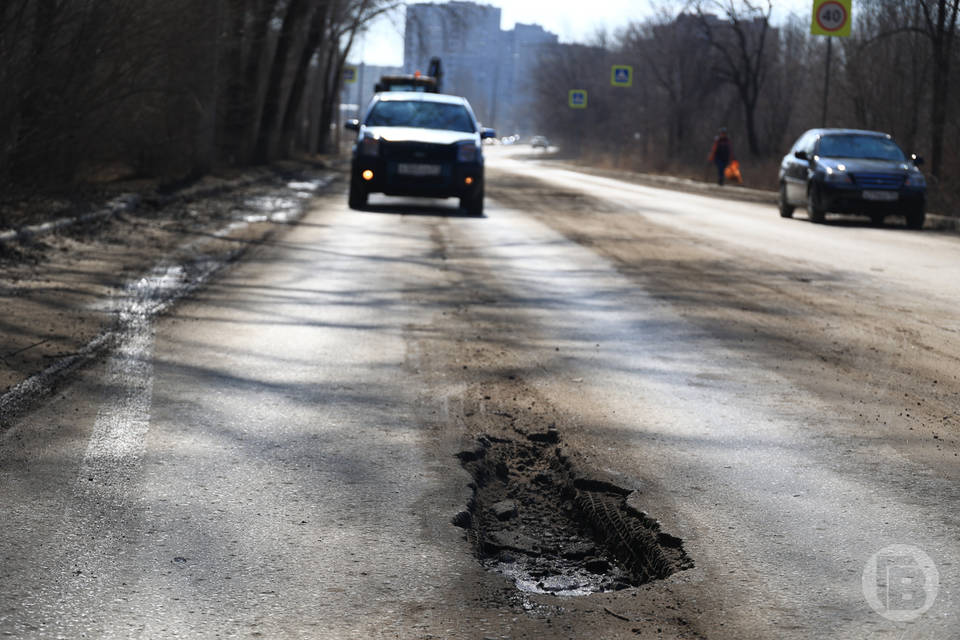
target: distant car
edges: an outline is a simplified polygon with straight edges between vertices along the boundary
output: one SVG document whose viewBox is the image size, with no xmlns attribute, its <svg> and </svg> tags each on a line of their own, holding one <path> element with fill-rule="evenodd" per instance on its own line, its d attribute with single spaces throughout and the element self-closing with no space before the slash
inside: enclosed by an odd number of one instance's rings
<svg viewBox="0 0 960 640">
<path fill-rule="evenodd" d="M 923 160 L 916 156 L 908 157 L 889 135 L 881 132 L 850 129 L 812 129 L 803 134 L 782 160 L 779 175 L 779 208 L 781 217 L 790 218 L 797 206 L 806 206 L 811 222 L 824 222 L 826 212 L 863 214 L 869 216 L 875 224 L 881 224 L 887 215 L 903 214 L 910 229 L 920 229 L 924 225 L 926 200 L 926 181 L 919 167 Z"/>
<path fill-rule="evenodd" d="M 484 162 L 481 143 L 483 139 L 495 137 L 494 131 L 480 127 L 467 100 L 463 97 L 421 92 L 387 92 L 374 95 L 362 121 L 350 120 L 345 127 L 358 133 L 352 156 L 348 203 L 351 208 L 362 209 L 367 205 L 369 194 L 376 192 L 392 195 L 434 197 L 458 197 L 462 208 L 472 216 L 483 215 L 484 189 Z"/>
<path fill-rule="evenodd" d="M 543 136 L 534 136 L 531 140 L 531 148 L 540 148 L 547 149 L 549 146 L 549 142 L 547 138 Z"/>
</svg>

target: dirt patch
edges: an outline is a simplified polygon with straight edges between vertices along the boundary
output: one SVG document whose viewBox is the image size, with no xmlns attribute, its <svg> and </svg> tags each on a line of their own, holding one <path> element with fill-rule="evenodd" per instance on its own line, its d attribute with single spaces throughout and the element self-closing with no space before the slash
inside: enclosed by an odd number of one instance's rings
<svg viewBox="0 0 960 640">
<path fill-rule="evenodd" d="M 120 316 L 131 294 L 131 284 L 148 277 L 157 268 L 182 267 L 184 291 L 191 289 L 220 265 L 226 264 L 282 226 L 296 220 L 316 188 L 329 180 L 330 174 L 306 165 L 255 173 L 248 179 L 221 184 L 203 184 L 186 191 L 170 193 L 157 190 L 144 192 L 136 209 L 89 220 L 81 218 L 51 233 L 18 233 L 15 242 L 0 242 L 0 303 L 5 310 L 0 334 L 0 431 L 36 397 L 51 391 L 63 373 L 96 357 L 112 343 L 109 336 L 120 328 Z M 42 200 L 18 207 L 15 222 L 39 225 L 95 206 L 78 201 L 49 203 Z"/>
<path fill-rule="evenodd" d="M 679 539 L 660 531 L 659 524 L 640 509 L 642 495 L 580 471 L 561 446 L 559 432 L 553 428 L 528 434 L 519 428 L 515 439 L 481 436 L 475 449 L 459 453 L 459 459 L 472 476 L 474 495 L 469 507 L 455 518 L 453 523 L 466 529 L 482 565 L 512 579 L 521 591 L 571 596 L 623 589 L 666 577 L 677 571 L 693 566 Z"/>
</svg>

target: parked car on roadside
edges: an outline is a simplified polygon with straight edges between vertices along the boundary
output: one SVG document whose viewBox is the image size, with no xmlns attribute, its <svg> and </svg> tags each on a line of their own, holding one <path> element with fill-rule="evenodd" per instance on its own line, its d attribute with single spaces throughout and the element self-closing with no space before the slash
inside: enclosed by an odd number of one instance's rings
<svg viewBox="0 0 960 640">
<path fill-rule="evenodd" d="M 796 207 L 805 206 L 812 222 L 823 222 L 827 212 L 867 215 L 876 224 L 881 224 L 887 215 L 903 214 L 910 229 L 920 229 L 924 225 L 926 201 L 926 181 L 920 169 L 923 160 L 916 156 L 907 156 L 890 135 L 880 132 L 851 129 L 812 129 L 802 134 L 782 160 L 779 172 L 779 210 L 782 217 L 791 218 Z"/>
<path fill-rule="evenodd" d="M 482 216 L 484 197 L 484 162 L 481 140 L 496 136 L 493 130 L 480 127 L 467 100 L 463 97 L 423 92 L 383 92 L 374 96 L 362 120 L 349 120 L 345 127 L 358 133 L 352 156 L 348 203 L 351 208 L 360 209 L 366 206 L 369 194 L 376 192 L 392 195 L 434 197 L 458 197 L 462 208 L 471 215 Z"/>
</svg>

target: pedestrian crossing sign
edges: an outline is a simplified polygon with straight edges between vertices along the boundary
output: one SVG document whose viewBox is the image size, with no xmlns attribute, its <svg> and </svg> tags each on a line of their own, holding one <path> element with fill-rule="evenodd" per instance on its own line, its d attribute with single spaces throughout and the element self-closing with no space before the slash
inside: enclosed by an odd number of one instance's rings
<svg viewBox="0 0 960 640">
<path fill-rule="evenodd" d="M 611 85 L 617 87 L 631 87 L 633 80 L 633 70 L 631 65 L 615 65 L 612 67 L 611 78 Z"/>
<path fill-rule="evenodd" d="M 571 108 L 585 109 L 587 106 L 587 90 L 569 90 L 568 103 Z"/>
</svg>

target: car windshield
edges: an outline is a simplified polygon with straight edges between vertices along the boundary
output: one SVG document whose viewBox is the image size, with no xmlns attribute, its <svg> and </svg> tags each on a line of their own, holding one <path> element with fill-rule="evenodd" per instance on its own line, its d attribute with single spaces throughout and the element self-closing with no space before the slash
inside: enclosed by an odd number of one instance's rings
<svg viewBox="0 0 960 640">
<path fill-rule="evenodd" d="M 829 135 L 821 137 L 818 154 L 823 157 L 879 159 L 900 162 L 905 160 L 904 152 L 890 139 L 884 137 L 846 134 L 844 135 Z"/>
<path fill-rule="evenodd" d="M 366 126 L 393 126 L 473 132 L 475 127 L 468 111 L 463 105 L 424 101 L 416 101 L 380 100 L 373 108 L 367 118 Z"/>
</svg>

